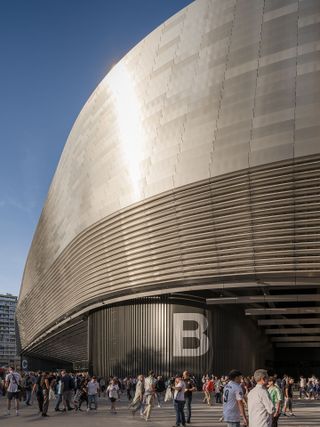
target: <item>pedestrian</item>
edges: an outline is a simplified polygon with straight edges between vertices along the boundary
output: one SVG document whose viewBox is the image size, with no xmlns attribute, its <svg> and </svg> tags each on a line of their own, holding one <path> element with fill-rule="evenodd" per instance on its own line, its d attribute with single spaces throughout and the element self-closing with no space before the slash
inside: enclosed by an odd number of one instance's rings
<svg viewBox="0 0 320 427">
<path fill-rule="evenodd" d="M 190 374 L 188 371 L 184 371 L 182 376 L 185 383 L 185 391 L 184 395 L 185 399 L 186 415 L 186 421 L 188 424 L 191 423 L 191 417 L 192 413 L 191 408 L 193 392 L 197 390 L 195 382 L 190 376 Z"/>
<path fill-rule="evenodd" d="M 33 401 L 34 401 L 35 394 L 33 390 L 34 390 L 34 385 L 36 384 L 37 378 L 34 372 L 30 372 L 30 377 L 32 385 L 31 388 L 31 394 L 30 405 L 33 405 Z"/>
<path fill-rule="evenodd" d="M 106 387 L 105 378 L 101 377 L 99 381 L 99 388 L 101 391 L 103 395 L 103 397 L 105 397 Z"/>
<path fill-rule="evenodd" d="M 289 415 L 292 416 L 294 416 L 293 411 L 293 388 L 294 382 L 293 378 L 289 377 L 284 388 L 284 392 L 285 402 L 283 410 L 283 415 L 285 415 L 286 417 L 287 413 L 285 412 L 289 411 Z"/>
<path fill-rule="evenodd" d="M 99 384 L 97 381 L 97 377 L 93 376 L 91 380 L 88 382 L 87 386 L 88 402 L 87 411 L 93 410 L 92 409 L 92 404 L 94 404 L 94 409 L 97 410 L 98 408 L 98 400 Z"/>
<path fill-rule="evenodd" d="M 212 377 L 207 377 L 205 382 L 203 386 L 204 396 L 204 403 L 207 403 L 209 407 L 210 405 L 211 407 L 211 400 L 212 394 L 214 390 L 214 382 Z"/>
<path fill-rule="evenodd" d="M 257 369 L 254 374 L 254 378 L 256 385 L 248 394 L 248 405 L 249 421 L 249 425 L 253 427 L 270 427 L 272 424 L 272 416 L 275 411 L 271 400 L 268 392 L 266 386 L 268 382 L 268 375 L 266 370 L 262 369 Z"/>
<path fill-rule="evenodd" d="M 55 410 L 56 412 L 61 411 L 60 406 L 60 405 L 62 401 L 62 385 L 61 376 L 57 376 L 54 382 L 53 386 L 55 390 L 56 394 L 56 399 Z"/>
<path fill-rule="evenodd" d="M 154 404 L 155 388 L 156 381 L 154 375 L 154 373 L 151 369 L 147 378 L 145 378 L 145 391 L 144 400 L 145 408 L 143 414 L 144 417 L 147 422 L 150 418 L 153 405 Z"/>
<path fill-rule="evenodd" d="M 86 402 L 86 406 L 88 406 L 88 397 L 87 390 L 88 378 L 84 378 L 81 383 L 81 387 L 82 393 L 81 393 L 79 401 L 78 406 L 79 411 L 83 411 L 81 409 L 81 406 L 83 402 Z"/>
<path fill-rule="evenodd" d="M 33 385 L 31 377 L 29 373 L 27 373 L 24 379 L 25 400 L 25 404 L 28 406 L 32 405 L 31 404 L 30 402 L 31 402 L 32 391 Z"/>
<path fill-rule="evenodd" d="M 156 385 L 156 395 L 158 404 L 158 408 L 161 408 L 162 404 L 164 401 L 164 397 L 166 388 L 165 383 L 162 376 L 158 376 L 157 378 Z"/>
<path fill-rule="evenodd" d="M 7 415 L 10 415 L 11 406 L 11 402 L 13 398 L 14 399 L 15 405 L 16 415 L 19 415 L 19 407 L 20 389 L 21 377 L 19 373 L 15 371 L 14 367 L 10 367 L 5 379 L 5 385 L 7 393 Z"/>
<path fill-rule="evenodd" d="M 115 403 L 118 398 L 119 400 L 120 394 L 120 390 L 117 379 L 115 378 L 114 377 L 108 387 L 106 391 L 108 396 L 111 403 L 110 412 L 114 414 L 116 414 L 116 408 Z"/>
<path fill-rule="evenodd" d="M 185 426 L 186 424 L 185 416 L 184 412 L 185 400 L 185 394 L 186 386 L 184 381 L 182 377 L 181 376 L 177 376 L 175 380 L 174 391 L 174 406 L 176 414 L 176 422 L 175 426 L 181 426 L 179 425 Z"/>
<path fill-rule="evenodd" d="M 43 373 L 40 379 L 40 388 L 43 395 L 42 408 L 42 417 L 48 417 L 48 414 L 47 414 L 49 406 L 49 394 L 50 386 L 49 375 L 47 372 Z"/>
<path fill-rule="evenodd" d="M 135 389 L 135 394 L 133 399 L 130 405 L 129 404 L 129 409 L 131 409 L 133 417 L 135 415 L 137 410 L 140 410 L 140 414 L 141 416 L 143 412 L 142 408 L 143 407 L 144 395 L 144 376 L 139 374 Z"/>
<path fill-rule="evenodd" d="M 131 390 L 132 392 L 132 381 L 131 377 L 129 377 L 124 380 L 124 382 L 125 386 L 128 400 L 130 402 L 132 399 Z"/>
<path fill-rule="evenodd" d="M 276 379 L 273 377 L 269 377 L 268 384 L 268 392 L 270 396 L 272 402 L 275 409 L 272 420 L 272 427 L 278 427 L 278 420 L 281 414 L 281 408 L 283 400 L 282 396 L 281 391 L 277 385 L 276 384 Z"/>
<path fill-rule="evenodd" d="M 222 383 L 220 378 L 217 378 L 215 381 L 215 403 L 220 404 L 222 404 L 222 398 L 223 388 Z"/>
<path fill-rule="evenodd" d="M 224 386 L 223 397 L 223 418 L 226 423 L 228 427 L 240 427 L 240 420 L 242 416 L 244 426 L 248 425 L 248 421 L 245 412 L 243 402 L 243 390 L 240 384 L 241 384 L 242 375 L 240 371 L 236 370 L 231 370 L 228 376 L 229 382 Z"/>
<path fill-rule="evenodd" d="M 36 381 L 33 387 L 33 392 L 35 393 L 38 404 L 39 414 L 42 414 L 43 410 L 43 405 L 44 399 L 41 382 L 42 377 L 43 373 L 42 371 L 39 371 L 37 377 L 36 376 Z"/>
<path fill-rule="evenodd" d="M 306 378 L 304 376 L 300 376 L 299 385 L 299 399 L 306 398 L 307 382 Z"/>
<path fill-rule="evenodd" d="M 81 406 L 84 401 L 86 401 L 88 407 L 87 387 L 87 382 L 85 378 L 81 377 L 77 379 L 77 381 L 75 397 L 74 398 L 74 405 L 75 411 L 82 411 Z"/>
<path fill-rule="evenodd" d="M 61 385 L 62 397 L 63 407 L 64 407 L 63 411 L 66 412 L 66 410 L 70 410 L 69 411 L 74 409 L 71 405 L 72 400 L 73 402 L 74 390 L 74 383 L 72 378 L 65 370 L 61 370 Z"/>
</svg>

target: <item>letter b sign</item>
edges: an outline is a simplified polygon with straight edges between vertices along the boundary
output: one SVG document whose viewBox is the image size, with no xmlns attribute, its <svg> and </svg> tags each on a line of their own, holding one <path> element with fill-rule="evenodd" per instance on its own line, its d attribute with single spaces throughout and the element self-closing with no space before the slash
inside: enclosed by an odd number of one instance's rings
<svg viewBox="0 0 320 427">
<path fill-rule="evenodd" d="M 201 356 L 208 352 L 209 348 L 209 340 L 206 334 L 204 334 L 208 327 L 208 322 L 206 317 L 199 313 L 174 313 L 174 322 L 173 320 L 174 330 L 173 357 L 196 357 Z M 184 345 L 184 339 L 190 339 L 197 345 L 188 346 Z M 194 324 L 196 328 L 186 329 L 185 325 L 188 321 Z"/>
</svg>

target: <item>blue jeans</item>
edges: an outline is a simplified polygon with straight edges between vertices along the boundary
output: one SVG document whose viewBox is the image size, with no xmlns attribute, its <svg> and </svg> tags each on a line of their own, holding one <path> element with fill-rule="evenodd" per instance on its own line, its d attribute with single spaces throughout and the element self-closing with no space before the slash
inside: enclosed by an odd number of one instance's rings
<svg viewBox="0 0 320 427">
<path fill-rule="evenodd" d="M 191 419 L 191 409 L 192 397 L 192 393 L 190 396 L 186 396 L 185 398 L 186 406 L 186 418 L 188 423 L 190 423 Z"/>
<path fill-rule="evenodd" d="M 185 401 L 174 400 L 174 406 L 176 413 L 176 426 L 178 426 L 181 424 L 184 426 L 186 423 L 184 412 Z"/>
<path fill-rule="evenodd" d="M 240 427 L 240 422 L 227 422 L 227 427 Z"/>
<path fill-rule="evenodd" d="M 57 397 L 56 403 L 55 406 L 55 410 L 58 411 L 59 409 L 59 407 L 62 401 L 62 394 L 58 394 Z"/>
<path fill-rule="evenodd" d="M 25 390 L 26 396 L 25 402 L 28 406 L 30 403 L 32 392 L 31 390 Z"/>
<path fill-rule="evenodd" d="M 97 410 L 98 403 L 97 394 L 93 395 L 88 395 L 88 408 L 91 409 L 92 409 L 91 405 L 94 404 L 95 406 L 95 408 L 93 409 Z"/>
</svg>

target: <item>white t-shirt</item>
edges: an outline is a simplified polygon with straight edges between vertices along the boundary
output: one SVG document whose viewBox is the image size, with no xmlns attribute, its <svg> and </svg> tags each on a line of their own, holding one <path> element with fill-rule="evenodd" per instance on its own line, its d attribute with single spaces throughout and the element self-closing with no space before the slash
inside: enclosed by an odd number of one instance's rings
<svg viewBox="0 0 320 427">
<path fill-rule="evenodd" d="M 223 414 L 225 422 L 240 422 L 240 412 L 237 401 L 241 401 L 243 398 L 243 391 L 241 385 L 233 381 L 229 381 L 224 387 L 223 400 Z"/>
<path fill-rule="evenodd" d="M 14 393 L 18 391 L 18 385 L 21 379 L 20 373 L 14 372 L 6 375 L 6 377 L 5 381 L 9 383 L 7 391 L 9 392 L 13 392 Z"/>
<path fill-rule="evenodd" d="M 87 385 L 88 391 L 88 395 L 93 395 L 97 394 L 99 387 L 99 386 L 98 382 L 96 382 L 90 381 Z"/>
<path fill-rule="evenodd" d="M 107 388 L 108 397 L 111 398 L 118 399 L 119 397 L 119 386 L 116 384 L 110 384 Z"/>
<path fill-rule="evenodd" d="M 300 387 L 304 388 L 305 386 L 306 388 L 306 378 L 302 377 L 304 378 L 300 378 Z"/>
<path fill-rule="evenodd" d="M 174 392 L 174 399 L 180 401 L 184 401 L 185 399 L 185 395 L 184 397 L 185 391 L 185 387 L 186 389 L 185 382 L 182 380 L 181 380 L 174 386 L 182 389 L 180 391 L 176 390 Z"/>
</svg>

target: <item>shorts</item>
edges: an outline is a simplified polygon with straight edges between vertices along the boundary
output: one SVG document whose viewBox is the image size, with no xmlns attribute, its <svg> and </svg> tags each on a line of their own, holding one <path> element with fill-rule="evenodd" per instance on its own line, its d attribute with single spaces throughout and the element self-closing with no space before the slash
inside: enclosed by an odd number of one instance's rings
<svg viewBox="0 0 320 427">
<path fill-rule="evenodd" d="M 18 391 L 16 392 L 7 392 L 7 399 L 11 401 L 13 399 L 19 399 L 20 395 L 20 392 Z"/>
<path fill-rule="evenodd" d="M 116 400 L 116 398 L 112 397 L 109 398 L 111 402 L 115 402 Z"/>
</svg>

